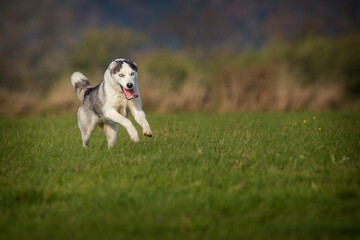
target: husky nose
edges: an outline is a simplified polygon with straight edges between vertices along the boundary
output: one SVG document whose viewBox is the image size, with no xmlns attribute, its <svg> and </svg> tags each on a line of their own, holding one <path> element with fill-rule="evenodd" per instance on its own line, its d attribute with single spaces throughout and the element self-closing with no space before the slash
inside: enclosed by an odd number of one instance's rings
<svg viewBox="0 0 360 240">
<path fill-rule="evenodd" d="M 130 90 L 133 86 L 133 84 L 131 83 L 127 83 L 126 85 Z"/>
</svg>

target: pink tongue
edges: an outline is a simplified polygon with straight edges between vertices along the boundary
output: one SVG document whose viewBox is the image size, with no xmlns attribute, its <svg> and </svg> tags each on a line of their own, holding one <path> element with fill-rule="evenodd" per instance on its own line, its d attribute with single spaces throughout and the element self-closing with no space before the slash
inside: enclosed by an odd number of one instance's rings
<svg viewBox="0 0 360 240">
<path fill-rule="evenodd" d="M 132 99 L 133 97 L 136 98 L 138 97 L 138 93 L 137 95 L 133 90 L 127 90 L 124 88 L 123 87 L 123 92 L 125 95 L 127 99 Z"/>
</svg>

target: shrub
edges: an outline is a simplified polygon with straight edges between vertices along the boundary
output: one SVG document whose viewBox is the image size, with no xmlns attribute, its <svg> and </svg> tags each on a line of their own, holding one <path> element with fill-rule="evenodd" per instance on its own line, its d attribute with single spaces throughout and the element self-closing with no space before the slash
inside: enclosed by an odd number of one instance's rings
<svg viewBox="0 0 360 240">
<path fill-rule="evenodd" d="M 130 58 L 136 48 L 138 49 L 145 44 L 146 40 L 145 35 L 125 29 L 116 29 L 110 28 L 103 30 L 90 30 L 84 33 L 84 42 L 72 48 L 74 48 L 71 54 L 72 69 L 84 71 L 101 71 L 108 66 L 110 59 L 114 59 L 119 57 Z"/>
</svg>

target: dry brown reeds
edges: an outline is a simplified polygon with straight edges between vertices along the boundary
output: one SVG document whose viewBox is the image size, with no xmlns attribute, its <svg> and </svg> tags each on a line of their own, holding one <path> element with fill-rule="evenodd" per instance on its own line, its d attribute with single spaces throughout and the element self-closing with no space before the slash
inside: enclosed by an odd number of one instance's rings
<svg viewBox="0 0 360 240">
<path fill-rule="evenodd" d="M 282 70 L 272 65 L 266 65 L 243 70 L 232 67 L 226 67 L 217 74 L 210 75 L 199 73 L 190 73 L 183 81 L 182 85 L 175 89 L 170 85 L 171 79 L 160 80 L 148 73 L 143 72 L 139 81 L 142 100 L 145 110 L 164 113 L 173 112 L 196 112 L 201 111 L 224 112 L 247 111 L 298 111 L 309 110 L 313 111 L 339 109 L 349 105 L 344 92 L 344 88 L 340 83 L 326 84 L 316 81 L 312 84 L 302 85 L 286 70 Z M 75 114 L 80 103 L 75 94 L 69 79 L 64 78 L 60 81 L 45 95 L 26 93 L 12 93 L 1 89 L 0 96 L 0 115 L 12 115 L 61 114 Z M 100 73 L 95 76 L 88 76 L 94 87 L 98 82 L 93 79 L 101 79 Z"/>
<path fill-rule="evenodd" d="M 144 107 L 147 111 L 166 113 L 173 112 L 197 112 L 201 111 L 214 112 L 259 111 L 309 111 L 349 109 L 356 110 L 360 108 L 359 97 L 355 95 L 349 96 L 349 87 L 343 79 L 346 74 L 341 75 L 339 70 L 327 72 L 321 68 L 312 68 L 311 73 L 306 71 L 310 63 L 318 63 L 318 59 L 305 61 L 301 66 L 302 58 L 290 57 L 286 53 L 279 62 L 277 55 L 273 53 L 269 54 L 253 53 L 240 56 L 227 55 L 216 58 L 206 58 L 194 60 L 191 54 L 185 54 L 159 51 L 161 52 L 139 55 L 136 60 L 140 68 L 140 78 L 139 83 L 142 100 Z M 80 103 L 76 97 L 70 81 L 70 72 L 62 77 L 51 89 L 44 93 L 34 93 L 28 90 L 23 92 L 0 91 L 0 115 L 74 114 Z M 103 72 L 97 71 L 90 71 L 90 73 L 84 72 L 94 87 L 102 78 Z M 356 80 L 357 75 L 350 75 Z M 350 66 L 355 66 L 352 61 Z M 357 68 L 346 68 L 352 70 Z M 288 58 L 293 61 L 288 62 Z"/>
</svg>

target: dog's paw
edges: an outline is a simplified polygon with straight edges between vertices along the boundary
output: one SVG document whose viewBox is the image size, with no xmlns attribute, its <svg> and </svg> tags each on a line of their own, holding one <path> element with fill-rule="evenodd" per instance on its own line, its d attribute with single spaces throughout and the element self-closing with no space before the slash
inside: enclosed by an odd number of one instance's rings
<svg viewBox="0 0 360 240">
<path fill-rule="evenodd" d="M 136 143 L 139 142 L 139 136 L 137 132 L 135 131 L 131 134 L 130 135 L 130 139 L 134 142 Z"/>
<path fill-rule="evenodd" d="M 150 131 L 145 131 L 143 132 L 144 136 L 151 137 L 153 136 L 152 132 L 149 130 Z"/>
<path fill-rule="evenodd" d="M 139 142 L 139 137 L 138 133 L 135 128 L 135 127 L 131 125 L 131 126 L 127 128 L 128 133 L 131 140 L 136 143 L 137 142 Z"/>
<path fill-rule="evenodd" d="M 130 136 L 130 139 L 134 142 L 136 143 L 140 141 L 139 138 L 138 134 Z"/>
</svg>

